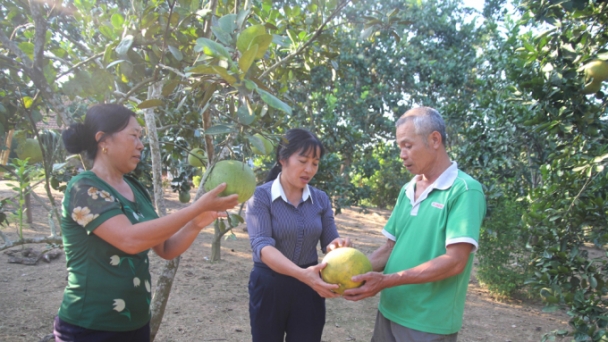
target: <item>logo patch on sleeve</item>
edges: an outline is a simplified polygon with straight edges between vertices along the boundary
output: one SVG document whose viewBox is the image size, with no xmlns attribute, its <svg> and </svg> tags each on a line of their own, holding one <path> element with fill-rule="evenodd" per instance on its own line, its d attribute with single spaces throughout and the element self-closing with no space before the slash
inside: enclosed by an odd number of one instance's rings
<svg viewBox="0 0 608 342">
<path fill-rule="evenodd" d="M 437 209 L 442 209 L 444 208 L 444 204 L 439 203 L 435 202 L 433 202 L 430 204 L 434 207 L 439 208 Z"/>
</svg>

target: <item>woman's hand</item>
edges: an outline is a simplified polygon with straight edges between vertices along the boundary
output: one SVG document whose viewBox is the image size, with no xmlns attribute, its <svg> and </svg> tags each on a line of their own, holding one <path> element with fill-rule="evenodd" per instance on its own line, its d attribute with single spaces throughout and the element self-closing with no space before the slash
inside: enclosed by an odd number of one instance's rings
<svg viewBox="0 0 608 342">
<path fill-rule="evenodd" d="M 304 275 L 300 280 L 309 286 L 315 291 L 323 298 L 333 298 L 341 296 L 331 290 L 339 289 L 339 285 L 335 284 L 329 284 L 323 281 L 323 280 L 320 276 L 320 271 L 328 264 L 322 263 L 303 269 Z"/>
<path fill-rule="evenodd" d="M 194 226 L 198 229 L 201 230 L 205 227 L 210 224 L 218 218 L 223 218 L 227 217 L 227 212 L 223 211 L 224 212 L 214 211 L 205 211 L 200 214 L 191 221 Z"/>
<path fill-rule="evenodd" d="M 340 238 L 336 238 L 326 246 L 326 252 L 329 252 L 335 249 L 343 247 L 352 247 L 352 243 L 350 242 L 349 238 L 343 238 L 345 239 Z"/>
<path fill-rule="evenodd" d="M 235 194 L 223 197 L 219 197 L 219 195 L 226 187 L 226 183 L 222 183 L 215 188 L 211 190 L 206 193 L 192 204 L 195 205 L 202 211 L 225 211 L 234 208 L 238 203 L 238 195 Z"/>
</svg>

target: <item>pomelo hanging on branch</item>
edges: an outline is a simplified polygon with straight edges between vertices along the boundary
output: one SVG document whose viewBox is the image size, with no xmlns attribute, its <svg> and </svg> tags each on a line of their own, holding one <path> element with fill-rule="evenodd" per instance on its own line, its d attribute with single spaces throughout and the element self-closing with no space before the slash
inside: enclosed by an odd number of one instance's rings
<svg viewBox="0 0 608 342">
<path fill-rule="evenodd" d="M 325 268 L 321 270 L 321 277 L 326 283 L 333 284 L 337 284 L 341 287 L 333 291 L 341 295 L 347 289 L 355 288 L 361 286 L 363 282 L 354 282 L 350 279 L 356 275 L 363 274 L 372 271 L 372 267 L 371 263 L 365 254 L 354 248 L 350 247 L 341 247 L 333 250 L 326 254 L 322 261 L 327 264 Z"/>
<path fill-rule="evenodd" d="M 272 141 L 266 138 L 260 134 L 259 133 L 254 135 L 254 137 L 258 138 L 262 143 L 264 147 L 264 151 L 261 150 L 253 144 L 251 146 L 252 152 L 259 155 L 267 155 L 271 154 L 274 150 L 274 145 Z"/>
<path fill-rule="evenodd" d="M 586 78 L 593 78 L 594 81 L 603 81 L 608 79 L 608 62 L 601 60 L 595 60 L 588 63 L 584 66 Z"/>
<path fill-rule="evenodd" d="M 42 161 L 43 159 L 42 152 L 38 140 L 31 138 L 27 138 L 24 142 L 20 143 L 16 151 L 18 158 L 22 160 L 29 158 L 29 163 L 34 164 Z"/>
<path fill-rule="evenodd" d="M 195 148 L 188 152 L 188 162 L 191 166 L 198 167 L 205 167 L 208 162 L 208 159 L 205 151 L 200 148 Z"/>
<path fill-rule="evenodd" d="M 247 165 L 239 161 L 233 160 L 223 160 L 216 163 L 207 176 L 204 186 L 205 191 L 209 191 L 216 187 L 223 182 L 227 184 L 226 188 L 219 196 L 227 196 L 233 194 L 238 194 L 238 202 L 241 203 L 247 201 L 254 193 L 256 186 L 256 179 L 253 170 Z"/>
</svg>

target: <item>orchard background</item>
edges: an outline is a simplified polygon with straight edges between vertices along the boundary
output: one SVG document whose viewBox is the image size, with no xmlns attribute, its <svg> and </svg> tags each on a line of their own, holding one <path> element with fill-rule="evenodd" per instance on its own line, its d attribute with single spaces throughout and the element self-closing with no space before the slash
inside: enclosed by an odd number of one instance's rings
<svg viewBox="0 0 608 342">
<path fill-rule="evenodd" d="M 0 128 L 3 176 L 13 187 L 2 201 L 2 250 L 14 250 L 29 245 L 60 246 L 58 219 L 59 194 L 73 174 L 91 166 L 78 156 L 67 158 L 58 132 L 71 123 L 81 121 L 88 105 L 101 102 L 120 102 L 137 112 L 145 131 L 145 155 L 134 175 L 148 185 L 160 215 L 167 214 L 167 194 L 203 194 L 204 168 L 189 165 L 188 156 L 196 147 L 204 150 L 205 169 L 224 159 L 236 159 L 252 164 L 260 181 L 273 162 L 260 136 L 275 142 L 290 127 L 306 127 L 318 135 L 329 150 L 313 183 L 330 194 L 338 216 L 354 207 L 390 210 L 402 185 L 411 177 L 402 167 L 393 138 L 395 118 L 414 105 L 437 107 L 448 123 L 448 151 L 462 169 L 482 182 L 490 209 L 482 230 L 476 277 L 487 290 L 504 298 L 518 296 L 544 302 L 546 312 L 568 313 L 568 326 L 557 327 L 546 339 L 567 335 L 577 341 L 599 341 L 606 338 L 608 319 L 605 294 L 608 289 L 605 246 L 607 238 L 608 128 L 602 69 L 593 72 L 586 66 L 608 59 L 607 41 L 608 3 L 602 0 L 523 1 L 487 0 L 479 12 L 457 1 L 376 1 L 358 0 L 301 1 L 209 0 L 128 1 L 80 0 L 70 1 L 0 0 Z M 159 266 L 153 305 L 153 336 L 158 333 L 180 262 L 179 258 Z M 235 236 L 243 211 L 214 226 L 209 259 L 222 265 L 222 238 Z M 18 150 L 33 139 L 38 142 L 43 158 Z M 30 235 L 31 221 L 44 221 L 47 228 Z M 44 214 L 30 217 L 33 205 L 42 205 Z"/>
</svg>

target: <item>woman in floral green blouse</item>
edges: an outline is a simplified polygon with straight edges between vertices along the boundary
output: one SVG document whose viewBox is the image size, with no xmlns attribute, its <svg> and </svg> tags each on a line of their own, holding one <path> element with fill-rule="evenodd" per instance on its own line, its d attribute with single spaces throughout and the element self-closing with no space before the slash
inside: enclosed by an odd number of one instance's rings
<svg viewBox="0 0 608 342">
<path fill-rule="evenodd" d="M 79 153 L 85 151 L 94 162 L 92 168 L 72 178 L 67 187 L 63 201 L 61 223 L 68 273 L 68 284 L 64 292 L 64 297 L 54 324 L 55 341 L 144 341 L 148 342 L 150 338 L 149 322 L 150 318 L 151 279 L 148 267 L 148 252 L 151 247 L 161 258 L 172 259 L 185 251 L 204 227 L 220 216 L 220 212 L 234 207 L 237 203 L 237 195 L 217 197 L 225 187 L 224 183 L 204 195 L 189 206 L 169 215 L 158 218 L 146 189 L 135 179 L 126 175 L 137 167 L 144 146 L 140 139 L 142 128 L 138 123 L 134 113 L 123 106 L 111 104 L 99 104 L 88 109 L 84 124 L 72 124 L 63 134 L 64 144 L 69 153 Z"/>
</svg>

